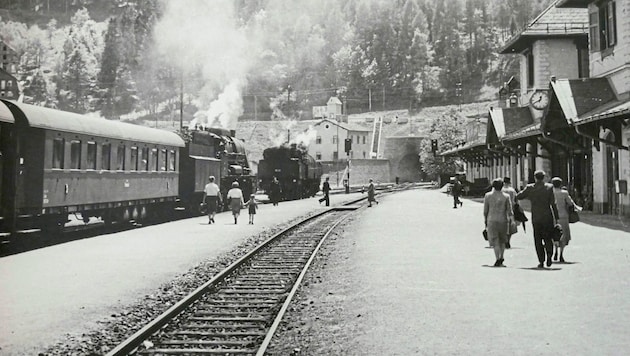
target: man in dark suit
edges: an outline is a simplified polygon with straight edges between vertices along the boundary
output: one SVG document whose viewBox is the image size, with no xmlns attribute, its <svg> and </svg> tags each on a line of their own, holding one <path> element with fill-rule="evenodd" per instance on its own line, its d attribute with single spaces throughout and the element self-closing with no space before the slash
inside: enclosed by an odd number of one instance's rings
<svg viewBox="0 0 630 356">
<path fill-rule="evenodd" d="M 326 177 L 325 181 L 322 185 L 322 190 L 324 194 L 324 196 L 320 199 L 319 200 L 320 205 L 322 201 L 325 201 L 326 202 L 326 206 L 329 206 L 330 204 L 329 198 L 330 186 L 329 181 L 329 177 Z"/>
<path fill-rule="evenodd" d="M 529 199 L 531 203 L 531 209 L 533 230 L 535 246 L 539 262 L 538 268 L 544 268 L 545 256 L 547 268 L 552 265 L 552 258 L 553 248 L 552 235 L 554 227 L 557 222 L 558 213 L 553 192 L 553 185 L 544 182 L 545 175 L 544 171 L 539 170 L 534 173 L 535 183 L 527 185 L 525 189 L 516 195 L 516 200 Z"/>
</svg>

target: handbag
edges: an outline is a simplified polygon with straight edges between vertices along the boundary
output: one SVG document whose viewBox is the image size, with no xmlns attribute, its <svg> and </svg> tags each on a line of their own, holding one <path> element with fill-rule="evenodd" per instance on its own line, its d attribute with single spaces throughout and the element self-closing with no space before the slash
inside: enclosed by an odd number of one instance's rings
<svg viewBox="0 0 630 356">
<path fill-rule="evenodd" d="M 522 225 L 525 232 L 525 224 L 528 220 L 528 219 L 525 214 L 523 209 L 518 202 L 515 202 L 513 206 L 513 210 L 514 220 L 517 222 L 522 223 Z"/>
<path fill-rule="evenodd" d="M 556 224 L 553 228 L 551 233 L 551 237 L 553 241 L 557 242 L 561 240 L 563 234 L 563 230 L 561 225 L 560 224 Z"/>
<path fill-rule="evenodd" d="M 517 223 L 514 221 L 509 221 L 508 226 L 508 235 L 512 235 L 518 232 Z"/>
<path fill-rule="evenodd" d="M 574 205 L 572 204 L 567 204 L 566 207 L 567 207 L 568 215 L 568 219 L 569 223 L 575 223 L 579 221 L 580 219 L 578 212 L 576 210 Z"/>
<path fill-rule="evenodd" d="M 488 241 L 488 236 L 487 229 L 484 229 L 482 233 L 483 236 L 486 241 Z"/>
<path fill-rule="evenodd" d="M 200 203 L 199 207 L 199 211 L 200 213 L 205 215 L 206 213 L 207 215 L 207 203 L 203 202 L 201 203 Z"/>
</svg>

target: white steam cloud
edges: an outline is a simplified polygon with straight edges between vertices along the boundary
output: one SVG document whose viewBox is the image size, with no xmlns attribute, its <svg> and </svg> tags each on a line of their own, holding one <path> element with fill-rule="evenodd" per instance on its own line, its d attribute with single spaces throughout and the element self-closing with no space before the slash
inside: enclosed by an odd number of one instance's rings
<svg viewBox="0 0 630 356">
<path fill-rule="evenodd" d="M 230 129 L 236 128 L 237 120 L 243 112 L 242 91 L 246 84 L 246 76 L 256 52 L 254 44 L 249 41 L 243 29 L 238 26 L 235 16 L 234 2 L 230 0 L 179 0 L 175 1 L 165 1 L 165 13 L 156 25 L 155 36 L 159 53 L 172 65 L 187 73 L 192 69 L 199 69 L 203 83 L 198 95 L 198 102 L 200 109 L 191 125 L 218 125 Z"/>
</svg>

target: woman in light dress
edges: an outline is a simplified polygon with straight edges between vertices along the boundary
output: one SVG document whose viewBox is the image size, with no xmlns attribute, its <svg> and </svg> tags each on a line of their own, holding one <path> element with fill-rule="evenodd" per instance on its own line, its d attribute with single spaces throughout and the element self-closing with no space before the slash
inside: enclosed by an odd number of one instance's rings
<svg viewBox="0 0 630 356">
<path fill-rule="evenodd" d="M 494 250 L 496 260 L 494 266 L 497 267 L 503 267 L 505 246 L 509 230 L 509 224 L 513 222 L 513 211 L 509 196 L 502 192 L 503 181 L 500 177 L 492 181 L 493 190 L 485 194 L 484 199 L 484 221 L 486 228 L 489 242 Z"/>
<path fill-rule="evenodd" d="M 239 218 L 241 208 L 244 206 L 243 193 L 239 187 L 239 183 L 236 181 L 232 183 L 232 188 L 228 191 L 227 195 L 227 199 L 234 218 L 234 223 L 237 224 L 238 216 Z"/>
<path fill-rule="evenodd" d="M 563 189 L 563 180 L 557 176 L 551 179 L 552 186 L 558 212 L 558 222 L 562 227 L 563 233 L 559 242 L 554 244 L 554 248 L 553 261 L 565 262 L 563 255 L 564 250 L 571 240 L 571 236 L 568 207 L 573 207 L 576 211 L 580 211 L 583 209 L 574 202 L 566 189 Z"/>
</svg>

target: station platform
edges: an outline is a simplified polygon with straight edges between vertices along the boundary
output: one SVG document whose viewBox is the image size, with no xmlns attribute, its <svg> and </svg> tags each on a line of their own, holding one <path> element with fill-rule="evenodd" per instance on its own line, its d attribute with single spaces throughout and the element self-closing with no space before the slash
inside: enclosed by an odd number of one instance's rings
<svg viewBox="0 0 630 356">
<path fill-rule="evenodd" d="M 295 348 L 305 355 L 624 355 L 630 347 L 627 331 L 630 320 L 628 292 L 630 285 L 630 236 L 622 224 L 601 226 L 585 216 L 585 221 L 571 224 L 572 239 L 565 252 L 566 263 L 554 263 L 550 268 L 538 269 L 531 224 L 512 237 L 512 247 L 505 252 L 505 267 L 491 267 L 495 261 L 494 253 L 483 238 L 483 202 L 464 199 L 462 208 L 452 209 L 452 197 L 437 190 L 402 191 L 379 199 L 380 204 L 364 210 L 343 227 L 343 233 L 327 242 L 306 277 L 278 342 L 282 346 L 270 349 L 275 354 L 289 354 Z"/>
<path fill-rule="evenodd" d="M 202 261 L 215 258 L 230 251 L 250 237 L 280 226 L 291 220 L 325 208 L 324 203 L 319 204 L 316 197 L 297 201 L 281 202 L 276 207 L 271 204 L 260 204 L 254 225 L 248 225 L 248 212 L 243 208 L 238 224 L 234 225 L 232 216 L 229 212 L 218 214 L 215 218 L 216 224 L 209 225 L 207 216 L 182 220 L 65 243 L 0 258 L 0 355 L 37 355 L 68 335 L 79 335 L 99 328 L 98 321 L 125 310 L 126 306 L 136 302 L 162 284 L 187 271 Z M 331 206 L 366 196 L 359 193 L 330 195 Z"/>
</svg>

